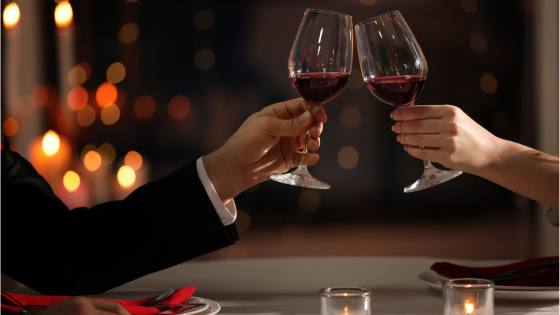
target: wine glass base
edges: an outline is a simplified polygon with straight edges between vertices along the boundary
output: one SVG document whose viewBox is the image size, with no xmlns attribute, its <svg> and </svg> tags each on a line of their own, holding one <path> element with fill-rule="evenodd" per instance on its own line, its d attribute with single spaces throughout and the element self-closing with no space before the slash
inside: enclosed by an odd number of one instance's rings
<svg viewBox="0 0 560 315">
<path fill-rule="evenodd" d="M 294 172 L 278 175 L 274 175 L 270 176 L 270 179 L 282 183 L 290 185 L 308 188 L 317 189 L 330 189 L 331 187 L 330 185 L 317 179 L 310 174 L 307 170 L 307 168 L 299 168 L 293 171 Z"/>
<path fill-rule="evenodd" d="M 440 184 L 448 181 L 457 177 L 463 173 L 462 171 L 452 170 L 443 170 L 433 167 L 431 168 L 425 168 L 423 173 L 420 178 L 410 185 L 404 188 L 404 193 L 409 193 L 418 191 L 426 189 Z"/>
</svg>

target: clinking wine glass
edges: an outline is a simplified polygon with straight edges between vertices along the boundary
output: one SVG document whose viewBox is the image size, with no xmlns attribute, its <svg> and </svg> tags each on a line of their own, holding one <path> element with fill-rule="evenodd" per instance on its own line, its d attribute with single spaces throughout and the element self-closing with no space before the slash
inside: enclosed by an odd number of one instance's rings
<svg viewBox="0 0 560 315">
<path fill-rule="evenodd" d="M 376 98 L 385 103 L 396 107 L 407 106 L 413 106 L 424 85 L 428 70 L 427 62 L 421 48 L 409 27 L 399 11 L 391 11 L 360 23 L 355 26 L 358 53 L 363 79 L 371 92 Z M 410 185 L 404 188 L 405 193 L 417 191 L 435 186 L 459 176 L 463 172 L 455 170 L 444 170 L 437 168 L 429 161 L 424 160 L 424 171 L 420 178 Z"/>
<path fill-rule="evenodd" d="M 305 100 L 309 110 L 313 115 L 315 107 L 319 107 L 332 100 L 342 92 L 348 81 L 352 66 L 352 48 L 353 44 L 352 31 L 352 19 L 349 15 L 315 9 L 307 9 L 301 22 L 291 50 L 288 62 L 289 77 L 292 85 Z M 270 176 L 272 180 L 291 185 L 319 189 L 329 189 L 330 185 L 315 178 L 308 171 L 306 163 L 307 148 L 306 143 L 305 145 L 299 167 L 290 173 Z M 308 130 L 305 143 L 309 138 Z"/>
</svg>

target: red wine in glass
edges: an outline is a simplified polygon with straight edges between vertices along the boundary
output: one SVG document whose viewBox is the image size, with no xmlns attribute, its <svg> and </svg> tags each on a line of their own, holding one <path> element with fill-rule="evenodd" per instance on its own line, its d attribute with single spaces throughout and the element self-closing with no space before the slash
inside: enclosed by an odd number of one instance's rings
<svg viewBox="0 0 560 315">
<path fill-rule="evenodd" d="M 311 103 L 318 104 L 323 104 L 333 99 L 342 92 L 348 81 L 350 74 L 337 72 L 311 72 L 307 73 L 297 74 L 293 77 L 291 77 L 291 81 L 292 85 L 305 100 Z"/>
<path fill-rule="evenodd" d="M 367 80 L 367 84 L 368 88 L 373 95 L 381 101 L 387 104 L 397 107 L 408 105 L 413 105 L 414 101 L 421 92 L 425 81 L 425 77 L 416 75 L 404 75 L 402 76 L 384 76 L 371 78 Z"/>
<path fill-rule="evenodd" d="M 356 38 L 362 76 L 370 91 L 376 98 L 385 103 L 397 107 L 410 106 L 414 104 L 422 89 L 428 72 L 428 64 L 423 52 L 412 31 L 399 11 L 391 11 L 362 22 L 356 25 Z M 444 170 L 436 168 L 430 161 L 425 160 L 423 173 L 420 178 L 410 185 L 404 188 L 405 193 L 413 192 L 432 187 L 450 180 L 460 175 L 462 172 L 458 170 Z"/>
<path fill-rule="evenodd" d="M 307 109 L 312 113 L 327 102 L 331 101 L 342 92 L 348 81 L 352 67 L 353 34 L 352 17 L 346 14 L 310 8 L 306 10 L 297 32 L 288 59 L 288 76 L 293 87 L 305 101 Z M 307 145 L 310 135 L 309 129 L 307 130 L 303 147 L 300 152 L 301 156 L 298 167 L 288 173 L 270 175 L 272 180 L 285 184 L 315 189 L 329 189 L 331 185 L 316 178 L 308 172 L 307 159 L 308 150 Z"/>
</svg>

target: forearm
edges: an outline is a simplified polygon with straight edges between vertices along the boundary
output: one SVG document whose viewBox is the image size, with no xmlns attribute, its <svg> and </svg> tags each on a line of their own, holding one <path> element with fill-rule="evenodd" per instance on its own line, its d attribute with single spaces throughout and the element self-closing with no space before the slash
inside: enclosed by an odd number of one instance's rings
<svg viewBox="0 0 560 315">
<path fill-rule="evenodd" d="M 558 208 L 558 190 L 559 158 L 514 142 L 499 139 L 496 149 L 496 158 L 488 165 L 473 172 L 476 175 L 480 176 L 520 194 L 553 208 Z"/>
</svg>

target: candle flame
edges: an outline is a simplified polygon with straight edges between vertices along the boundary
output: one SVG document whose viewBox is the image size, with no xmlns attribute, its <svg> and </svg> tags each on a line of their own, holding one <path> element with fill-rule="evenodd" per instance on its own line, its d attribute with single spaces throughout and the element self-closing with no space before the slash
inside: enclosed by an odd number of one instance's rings
<svg viewBox="0 0 560 315">
<path fill-rule="evenodd" d="M 71 4 L 67 1 L 60 1 L 56 6 L 54 14 L 55 22 L 58 28 L 64 28 L 68 27 L 72 24 L 73 18 L 73 10 Z"/>
<path fill-rule="evenodd" d="M 5 28 L 10 29 L 16 28 L 18 24 L 20 19 L 20 10 L 18 5 L 14 2 L 12 2 L 5 6 L 3 13 L 3 23 Z"/>
<path fill-rule="evenodd" d="M 472 314 L 474 310 L 474 304 L 469 302 L 466 302 L 464 306 L 465 308 L 465 313 L 468 314 Z"/>
<path fill-rule="evenodd" d="M 60 146 L 60 138 L 58 134 L 54 131 L 52 130 L 48 130 L 43 137 L 42 142 L 42 149 L 45 155 L 50 156 L 52 156 L 59 152 Z"/>
</svg>

